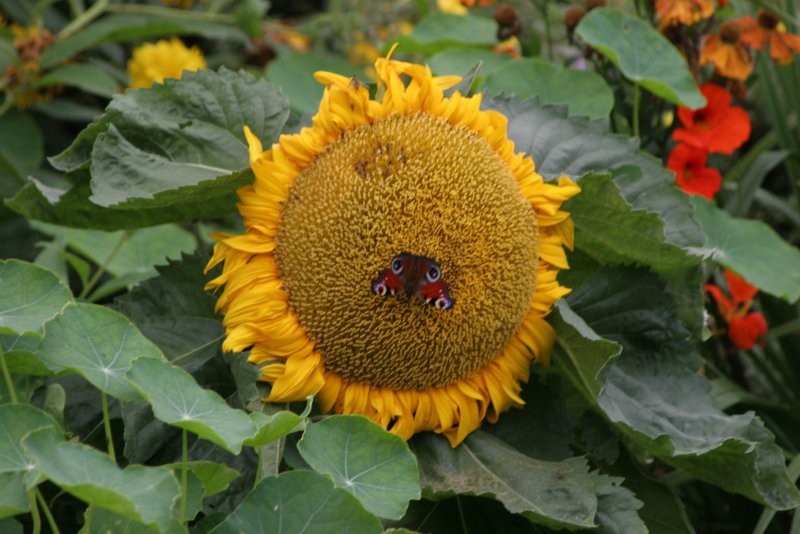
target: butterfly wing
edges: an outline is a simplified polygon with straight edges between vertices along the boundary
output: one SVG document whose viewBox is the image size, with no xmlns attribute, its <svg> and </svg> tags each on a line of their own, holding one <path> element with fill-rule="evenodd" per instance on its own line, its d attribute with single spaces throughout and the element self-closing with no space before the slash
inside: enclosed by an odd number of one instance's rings
<svg viewBox="0 0 800 534">
<path fill-rule="evenodd" d="M 440 310 L 447 310 L 452 308 L 454 304 L 454 300 L 449 293 L 449 286 L 442 278 L 441 269 L 435 261 L 429 258 L 423 257 L 418 257 L 416 285 L 415 293 L 417 297 Z"/>
</svg>

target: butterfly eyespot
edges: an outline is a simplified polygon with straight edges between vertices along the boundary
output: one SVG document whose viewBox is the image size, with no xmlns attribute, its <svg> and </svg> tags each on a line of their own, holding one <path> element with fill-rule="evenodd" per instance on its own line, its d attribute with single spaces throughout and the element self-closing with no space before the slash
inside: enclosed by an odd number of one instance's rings
<svg viewBox="0 0 800 534">
<path fill-rule="evenodd" d="M 375 294 L 382 296 L 386 296 L 388 291 L 387 287 L 384 283 L 380 282 L 376 282 L 375 284 L 374 282 L 372 289 Z"/>
<path fill-rule="evenodd" d="M 397 275 L 401 275 L 403 272 L 403 262 L 401 258 L 397 257 L 395 257 L 392 262 L 391 267 L 392 271 Z"/>
<path fill-rule="evenodd" d="M 440 273 L 439 269 L 435 266 L 431 266 L 428 270 L 426 274 L 426 278 L 428 282 L 433 282 L 437 281 L 440 277 Z"/>
<path fill-rule="evenodd" d="M 436 308 L 440 310 L 447 310 L 452 308 L 453 304 L 452 300 L 445 297 L 440 297 L 433 303 Z"/>
</svg>

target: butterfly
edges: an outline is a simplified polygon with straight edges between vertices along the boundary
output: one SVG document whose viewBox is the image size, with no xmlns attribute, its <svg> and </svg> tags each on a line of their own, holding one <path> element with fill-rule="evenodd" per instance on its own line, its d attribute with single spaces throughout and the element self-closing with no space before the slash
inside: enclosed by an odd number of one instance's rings
<svg viewBox="0 0 800 534">
<path fill-rule="evenodd" d="M 382 296 L 393 296 L 401 292 L 408 296 L 415 295 L 425 302 L 441 310 L 447 310 L 452 308 L 455 300 L 450 297 L 448 284 L 442 280 L 442 273 L 440 267 L 433 259 L 408 253 L 401 253 L 391 260 L 390 268 L 381 271 L 378 276 L 372 283 L 372 290 L 374 294 Z"/>
</svg>

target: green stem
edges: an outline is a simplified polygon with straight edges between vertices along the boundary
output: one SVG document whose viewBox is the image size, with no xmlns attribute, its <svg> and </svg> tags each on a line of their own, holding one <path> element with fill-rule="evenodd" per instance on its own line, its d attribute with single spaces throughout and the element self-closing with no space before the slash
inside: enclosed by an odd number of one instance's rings
<svg viewBox="0 0 800 534">
<path fill-rule="evenodd" d="M 48 505 L 45 500 L 38 488 L 35 489 L 36 497 L 41 509 L 44 514 L 50 528 L 52 534 L 60 534 L 57 524 L 50 510 Z"/>
<path fill-rule="evenodd" d="M 104 262 L 98 266 L 98 269 L 84 287 L 78 297 L 80 299 L 84 299 L 97 283 L 106 271 L 108 266 L 119 251 L 124 243 L 129 239 L 131 235 L 129 231 L 124 231 L 120 239 Z"/>
<path fill-rule="evenodd" d="M 109 0 L 98 0 L 97 2 L 61 30 L 57 36 L 59 40 L 65 39 L 73 34 L 78 32 L 96 18 L 103 14 L 109 4 Z"/>
<path fill-rule="evenodd" d="M 18 400 L 17 394 L 14 385 L 13 380 L 7 366 L 4 350 L 1 343 L 0 345 L 0 366 L 2 369 L 3 376 L 7 387 L 12 404 L 16 404 Z"/>
<path fill-rule="evenodd" d="M 188 490 L 188 433 L 186 429 L 182 429 L 182 451 L 181 474 L 181 496 L 179 518 L 180 524 L 185 524 L 186 520 L 186 505 Z"/>
<path fill-rule="evenodd" d="M 255 472 L 255 478 L 253 487 L 255 487 L 259 482 L 261 478 L 261 472 L 263 464 L 263 454 L 264 446 L 258 447 L 257 458 L 257 464 Z"/>
<path fill-rule="evenodd" d="M 39 513 L 39 509 L 36 498 L 36 492 L 35 488 L 27 492 L 29 506 L 32 519 L 32 527 L 31 534 L 41 534 L 41 518 Z"/>
<path fill-rule="evenodd" d="M 13 106 L 14 100 L 12 93 L 9 91 L 4 91 L 4 99 L 2 103 L 0 103 L 0 118 Z"/>
<path fill-rule="evenodd" d="M 189 11 L 150 5 L 128 4 L 113 4 L 107 7 L 107 11 L 114 13 L 152 15 L 162 17 L 178 18 L 188 20 L 215 22 L 230 24 L 236 24 L 236 19 L 234 15 L 204 12 L 200 11 Z"/>
<path fill-rule="evenodd" d="M 84 11 L 82 4 L 79 0 L 68 0 L 68 1 L 70 7 L 70 11 L 73 17 L 79 17 Z"/>
<path fill-rule="evenodd" d="M 550 61 L 554 61 L 553 42 L 551 26 L 548 14 L 549 9 L 548 8 L 549 6 L 547 0 L 543 1 L 542 14 L 544 20 L 545 28 L 545 32 L 548 48 L 548 58 Z"/>
<path fill-rule="evenodd" d="M 641 98 L 641 92 L 640 88 L 638 84 L 634 84 L 634 92 L 632 125 L 634 138 L 639 139 L 640 135 L 639 124 L 640 102 Z"/>
<path fill-rule="evenodd" d="M 456 495 L 456 501 L 461 522 L 462 526 L 462 531 L 464 534 L 468 534 L 467 522 L 465 518 L 461 501 L 459 495 Z"/>
<path fill-rule="evenodd" d="M 776 339 L 780 337 L 800 331 L 800 317 L 799 317 L 770 329 L 768 333 L 765 336 L 765 340 L 769 340 Z"/>
<path fill-rule="evenodd" d="M 101 392 L 101 400 L 103 417 L 103 421 L 109 457 L 116 463 L 116 458 L 110 421 L 108 406 L 108 400 L 106 392 Z"/>
</svg>

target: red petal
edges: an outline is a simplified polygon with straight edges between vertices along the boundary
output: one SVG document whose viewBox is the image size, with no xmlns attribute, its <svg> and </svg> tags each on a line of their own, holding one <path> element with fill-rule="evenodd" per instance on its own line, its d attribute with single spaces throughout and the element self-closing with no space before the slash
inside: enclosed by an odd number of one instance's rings
<svg viewBox="0 0 800 534">
<path fill-rule="evenodd" d="M 728 335 L 737 347 L 744 349 L 749 349 L 753 347 L 758 339 L 768 331 L 766 320 L 762 313 L 758 312 L 753 312 L 744 317 L 735 318 L 729 322 L 729 326 Z"/>
<path fill-rule="evenodd" d="M 727 283 L 729 292 L 734 302 L 739 303 L 743 303 L 752 300 L 759 291 L 757 287 L 750 284 L 744 279 L 731 271 L 725 270 L 723 273 Z"/>
</svg>

